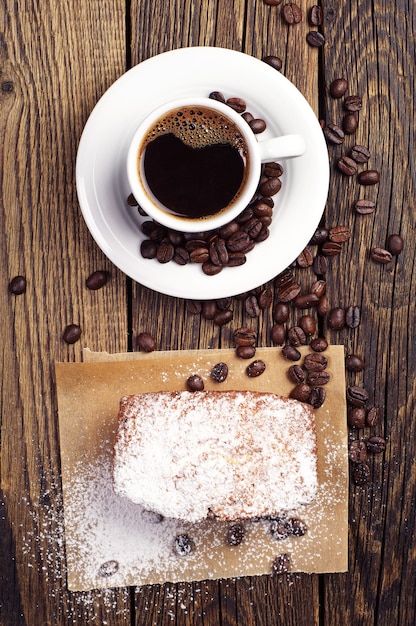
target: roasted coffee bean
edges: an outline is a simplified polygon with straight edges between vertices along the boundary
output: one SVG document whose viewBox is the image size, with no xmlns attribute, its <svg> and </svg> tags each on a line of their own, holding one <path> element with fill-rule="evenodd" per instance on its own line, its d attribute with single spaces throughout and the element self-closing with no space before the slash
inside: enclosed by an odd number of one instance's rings
<svg viewBox="0 0 416 626">
<path fill-rule="evenodd" d="M 332 330 L 336 330 L 338 331 L 343 329 L 345 325 L 345 312 L 343 308 L 339 307 L 335 307 L 330 310 L 328 317 L 328 325 Z"/>
<path fill-rule="evenodd" d="M 380 179 L 380 173 L 376 170 L 367 170 L 360 172 L 358 175 L 358 180 L 359 184 L 367 186 L 369 185 L 373 185 L 379 183 Z"/>
<path fill-rule="evenodd" d="M 232 321 L 233 317 L 233 311 L 229 309 L 230 310 L 219 311 L 216 313 L 213 319 L 214 324 L 218 326 L 222 326 Z"/>
<path fill-rule="evenodd" d="M 314 293 L 319 298 L 325 294 L 327 285 L 326 281 L 322 279 L 313 282 L 310 289 L 310 293 Z M 325 257 L 323 257 L 323 258 L 327 261 Z"/>
<path fill-rule="evenodd" d="M 177 263 L 179 265 L 183 266 L 189 263 L 190 261 L 190 256 L 188 251 L 184 247 L 180 246 L 175 248 L 175 252 L 174 254 L 173 261 Z"/>
<path fill-rule="evenodd" d="M 82 333 L 80 326 L 72 323 L 66 326 L 63 332 L 63 340 L 68 344 L 73 344 L 77 342 L 80 338 Z"/>
<path fill-rule="evenodd" d="M 330 380 L 330 374 L 325 371 L 309 371 L 307 378 L 307 383 L 312 387 L 316 386 L 321 387 L 319 386 L 326 385 Z"/>
<path fill-rule="evenodd" d="M 152 259 L 156 258 L 158 247 L 156 241 L 148 239 L 146 239 L 141 242 L 140 249 L 141 256 L 145 259 Z"/>
<path fill-rule="evenodd" d="M 349 458 L 352 463 L 364 463 L 367 458 L 367 447 L 365 442 L 361 440 L 354 440 L 350 443 L 349 450 Z"/>
<path fill-rule="evenodd" d="M 352 113 L 347 113 L 343 118 L 342 123 L 342 127 L 344 131 L 344 133 L 348 135 L 352 135 L 357 131 L 358 125 L 358 118 Z"/>
<path fill-rule="evenodd" d="M 279 177 L 275 176 L 276 177 L 271 177 L 266 179 L 266 181 L 261 184 L 259 188 L 260 193 L 264 196 L 273 196 L 279 192 L 282 186 L 282 183 Z"/>
<path fill-rule="evenodd" d="M 224 297 L 216 300 L 215 301 L 216 304 L 219 310 L 225 310 L 230 308 L 232 304 L 232 298 L 230 297 Z"/>
<path fill-rule="evenodd" d="M 282 515 L 283 516 L 278 516 L 274 519 L 272 521 L 269 528 L 269 531 L 272 538 L 278 541 L 286 539 L 290 533 L 290 529 L 287 523 L 288 521 L 286 517 Z"/>
<path fill-rule="evenodd" d="M 159 244 L 157 251 L 156 258 L 159 263 L 164 264 L 169 262 L 173 259 L 175 250 L 173 245 L 169 241 L 165 241 Z"/>
<path fill-rule="evenodd" d="M 247 248 L 251 241 L 249 235 L 241 229 L 234 233 L 228 238 L 227 243 L 227 247 L 229 251 L 234 252 L 244 252 Z"/>
<path fill-rule="evenodd" d="M 303 330 L 300 326 L 295 326 L 288 329 L 287 334 L 287 338 L 290 345 L 297 347 L 302 345 L 306 345 L 307 341 L 306 335 Z"/>
<path fill-rule="evenodd" d="M 388 236 L 387 243 L 387 248 L 390 253 L 394 256 L 396 256 L 400 254 L 403 250 L 404 246 L 404 241 L 402 237 L 400 235 L 396 234 L 391 234 Z"/>
<path fill-rule="evenodd" d="M 326 40 L 324 35 L 321 32 L 313 30 L 314 31 L 309 31 L 306 36 L 306 40 L 309 45 L 313 47 L 319 48 L 323 46 L 324 46 Z"/>
<path fill-rule="evenodd" d="M 352 112 L 357 112 L 361 110 L 362 106 L 362 99 L 360 96 L 356 95 L 350 95 L 345 97 L 344 102 L 344 107 L 347 111 Z"/>
<path fill-rule="evenodd" d="M 245 531 L 244 526 L 240 523 L 235 522 L 227 529 L 226 536 L 226 543 L 231 546 L 237 546 L 241 544 L 243 540 L 245 535 Z"/>
<path fill-rule="evenodd" d="M 283 5 L 282 10 L 282 14 L 284 21 L 289 25 L 299 24 L 302 20 L 303 15 L 302 10 L 297 4 L 290 2 Z"/>
<path fill-rule="evenodd" d="M 300 383 L 295 386 L 291 391 L 289 395 L 290 398 L 297 400 L 301 402 L 308 402 L 311 392 L 311 388 L 308 384 L 304 383 Z"/>
<path fill-rule="evenodd" d="M 288 376 L 292 382 L 296 385 L 300 384 L 305 382 L 306 377 L 305 373 L 303 369 L 300 365 L 293 365 L 289 367 L 288 372 Z"/>
<path fill-rule="evenodd" d="M 274 321 L 278 324 L 283 324 L 288 320 L 290 312 L 289 306 L 283 302 L 279 302 L 274 306 L 273 311 L 273 317 Z"/>
<path fill-rule="evenodd" d="M 290 568 L 290 555 L 286 553 L 285 554 L 281 554 L 275 557 L 272 563 L 271 569 L 272 576 L 279 576 L 284 574 L 288 572 Z"/>
<path fill-rule="evenodd" d="M 338 78 L 331 82 L 329 91 L 331 96 L 336 99 L 340 98 L 344 96 L 348 89 L 348 83 L 347 79 L 343 78 Z"/>
<path fill-rule="evenodd" d="M 371 474 L 369 466 L 365 463 L 361 463 L 354 465 L 353 469 L 352 474 L 353 481 L 356 486 L 362 486 L 368 483 L 370 478 Z"/>
<path fill-rule="evenodd" d="M 218 311 L 218 309 L 217 305 L 215 301 L 204 301 L 202 304 L 202 317 L 207 320 L 213 320 L 215 316 Z"/>
<path fill-rule="evenodd" d="M 197 374 L 192 374 L 194 375 L 189 376 L 187 380 L 186 381 L 186 386 L 188 390 L 192 392 L 205 390 L 204 389 L 205 385 L 203 380 L 201 376 Z"/>
<path fill-rule="evenodd" d="M 127 198 L 127 204 L 132 207 L 136 207 L 138 206 L 138 202 L 137 201 L 132 193 L 130 193 Z"/>
<path fill-rule="evenodd" d="M 87 277 L 86 282 L 86 287 L 91 290 L 97 290 L 102 288 L 107 282 L 109 277 L 109 272 L 102 270 L 97 270 L 92 273 Z"/>
<path fill-rule="evenodd" d="M 386 264 L 391 262 L 392 260 L 392 256 L 391 252 L 387 250 L 380 247 L 376 247 L 371 250 L 370 255 L 372 260 L 380 264 Z"/>
<path fill-rule="evenodd" d="M 257 359 L 251 363 L 247 366 L 246 371 L 247 376 L 252 377 L 257 377 L 264 373 L 265 369 L 266 369 L 266 365 L 264 361 L 260 359 Z"/>
<path fill-rule="evenodd" d="M 242 113 L 246 110 L 246 102 L 241 98 L 235 97 L 234 97 L 226 99 L 226 104 L 232 108 L 236 111 L 241 114 Z"/>
<path fill-rule="evenodd" d="M 273 293 L 271 289 L 269 288 L 264 288 L 260 293 L 257 298 L 260 309 L 264 310 L 270 307 L 272 303 L 273 299 Z"/>
<path fill-rule="evenodd" d="M 233 234 L 239 230 L 239 224 L 235 221 L 233 221 L 226 224 L 219 229 L 219 236 L 224 239 L 226 240 Z"/>
<path fill-rule="evenodd" d="M 304 359 L 303 366 L 307 371 L 312 372 L 321 372 L 327 368 L 328 362 L 327 358 L 321 353 L 313 352 L 314 353 L 307 354 Z"/>
<path fill-rule="evenodd" d="M 254 134 L 258 134 L 263 133 L 266 128 L 266 123 L 263 119 L 259 118 L 255 118 L 249 122 L 249 125 L 251 129 Z"/>
<path fill-rule="evenodd" d="M 358 407 L 364 407 L 367 402 L 369 398 L 369 394 L 364 388 L 357 386 L 348 386 L 346 392 L 346 397 L 351 406 Z"/>
<path fill-rule="evenodd" d="M 301 285 L 294 281 L 293 281 L 278 288 L 277 293 L 277 297 L 279 301 L 285 303 L 290 302 L 296 298 L 299 294 L 301 290 Z"/>
<path fill-rule="evenodd" d="M 117 572 L 119 568 L 119 564 L 118 561 L 114 560 L 110 560 L 105 562 L 99 567 L 99 568 L 97 573 L 99 577 L 103 577 L 107 578 L 112 576 Z"/>
<path fill-rule="evenodd" d="M 284 171 L 283 167 L 280 163 L 276 162 L 267 162 L 263 164 L 263 171 L 266 176 L 271 177 L 279 177 L 283 175 Z M 269 206 L 273 207 L 274 203 L 271 198 L 262 198 L 262 202 L 263 201 L 269 204 Z"/>
<path fill-rule="evenodd" d="M 284 325 L 282 324 L 274 324 L 272 327 L 270 332 L 271 336 L 271 340 L 274 345 L 276 345 L 280 346 L 285 344 L 286 340 L 286 329 Z"/>
<path fill-rule="evenodd" d="M 249 220 L 254 216 L 254 213 L 252 204 L 251 204 L 245 208 L 237 217 L 236 220 L 240 225 L 240 226 L 245 223 Z"/>
<path fill-rule="evenodd" d="M 350 157 L 355 161 L 358 163 L 362 164 L 367 162 L 370 158 L 371 154 L 367 147 L 366 147 L 362 145 L 354 145 L 350 152 Z"/>
<path fill-rule="evenodd" d="M 246 260 L 247 260 L 246 255 L 242 252 L 229 252 L 229 257 L 227 267 L 237 267 L 242 265 L 245 264 Z"/>
<path fill-rule="evenodd" d="M 327 295 L 324 295 L 319 298 L 319 301 L 317 307 L 317 312 L 321 317 L 325 317 L 329 311 L 329 301 Z"/>
<path fill-rule="evenodd" d="M 304 536 L 306 533 L 308 529 L 306 524 L 303 520 L 296 518 L 289 518 L 287 525 L 289 529 L 289 534 L 298 537 Z"/>
<path fill-rule="evenodd" d="M 176 536 L 174 545 L 176 554 L 181 557 L 189 555 L 193 550 L 193 543 L 189 536 L 185 534 L 181 534 Z"/>
<path fill-rule="evenodd" d="M 281 272 L 276 278 L 276 283 L 278 287 L 281 287 L 293 282 L 294 280 L 294 276 L 293 272 L 291 268 L 287 268 Z"/>
<path fill-rule="evenodd" d="M 256 238 L 255 242 L 258 243 L 265 241 L 269 236 L 270 235 L 270 231 L 267 225 L 263 225 L 263 227 L 261 231 L 257 237 Z M 265 219 L 267 218 L 262 218 L 262 222 Z"/>
<path fill-rule="evenodd" d="M 316 323 L 314 319 L 311 315 L 304 315 L 300 317 L 299 321 L 299 325 L 305 334 L 305 335 L 309 336 L 315 334 L 316 330 Z"/>
<path fill-rule="evenodd" d="M 260 233 L 263 227 L 262 223 L 258 218 L 254 217 L 249 220 L 242 226 L 242 230 L 244 230 L 252 239 L 256 239 Z"/>
<path fill-rule="evenodd" d="M 318 254 L 314 257 L 313 262 L 313 270 L 316 275 L 319 276 L 326 274 L 328 267 L 328 261 L 325 255 L 319 254 Z M 325 241 L 322 245 L 326 244 L 329 242 Z"/>
<path fill-rule="evenodd" d="M 343 243 L 349 240 L 351 236 L 351 232 L 349 228 L 343 225 L 338 225 L 330 228 L 329 233 L 329 240 L 333 242 Z"/>
<path fill-rule="evenodd" d="M 315 231 L 315 232 L 310 241 L 311 244 L 315 244 L 320 245 L 324 243 L 329 237 L 329 229 L 325 227 L 318 227 Z"/>
<path fill-rule="evenodd" d="M 379 436 L 370 436 L 366 443 L 368 451 L 372 453 L 380 453 L 385 451 L 386 447 L 386 440 L 383 438 Z"/>
<path fill-rule="evenodd" d="M 255 346 L 257 339 L 257 332 L 250 328 L 246 327 L 242 327 L 235 330 L 233 334 L 234 343 L 238 346 Z"/>
<path fill-rule="evenodd" d="M 219 362 L 212 367 L 211 372 L 211 377 L 215 382 L 220 383 L 224 382 L 227 378 L 229 369 L 227 364 L 223 362 Z"/>
<path fill-rule="evenodd" d="M 353 329 L 357 328 L 360 324 L 361 315 L 359 306 L 349 306 L 345 312 L 345 324 L 348 328 Z"/>
<path fill-rule="evenodd" d="M 184 238 L 183 233 L 180 232 L 175 230 L 169 229 L 167 232 L 167 236 L 169 240 L 175 247 L 183 245 L 184 241 Z"/>
<path fill-rule="evenodd" d="M 363 370 L 365 365 L 363 359 L 357 355 L 353 354 L 348 354 L 345 361 L 346 368 L 348 371 L 357 373 Z"/>
<path fill-rule="evenodd" d="M 202 247 L 202 246 L 191 250 L 190 253 L 190 259 L 192 263 L 199 263 L 201 264 L 210 259 L 210 256 L 209 251 L 207 247 Z M 160 251 L 161 245 L 159 249 Z M 159 255 L 159 251 L 158 252 Z"/>
<path fill-rule="evenodd" d="M 187 312 L 193 315 L 197 315 L 201 313 L 202 309 L 202 305 L 203 306 L 201 302 L 196 300 L 187 300 L 186 303 L 186 308 Z"/>
<path fill-rule="evenodd" d="M 262 61 L 266 63 L 272 67 L 276 70 L 279 71 L 282 69 L 283 63 L 281 58 L 277 56 L 273 55 L 267 55 L 262 58 Z"/>
<path fill-rule="evenodd" d="M 248 297 L 245 301 L 245 309 L 247 314 L 251 317 L 258 317 L 260 314 L 261 310 L 258 303 L 256 295 L 253 294 Z"/>
<path fill-rule="evenodd" d="M 323 8 L 318 5 L 313 5 L 310 10 L 308 16 L 308 20 L 310 25 L 313 26 L 318 26 L 322 25 L 323 17 L 323 13 L 322 9 Z"/>
<path fill-rule="evenodd" d="M 311 252 L 309 248 L 305 248 L 298 256 L 296 260 L 299 267 L 304 268 L 310 267 L 313 263 L 313 257 Z"/>
<path fill-rule="evenodd" d="M 287 345 L 282 348 L 282 355 L 287 359 L 291 361 L 296 361 L 300 360 L 301 356 L 301 354 L 297 348 L 293 346 L 289 345 Z"/>
<path fill-rule="evenodd" d="M 224 239 L 219 238 L 212 242 L 209 247 L 209 254 L 211 262 L 217 265 L 227 265 L 228 261 L 228 252 Z"/>
<path fill-rule="evenodd" d="M 343 156 L 338 159 L 337 164 L 338 170 L 347 176 L 352 176 L 357 174 L 358 168 L 356 162 L 348 156 Z"/>
<path fill-rule="evenodd" d="M 306 294 L 298 295 L 294 301 L 294 306 L 299 309 L 305 309 L 317 306 L 319 302 L 319 298 L 316 294 L 312 293 L 308 293 Z"/>
<path fill-rule="evenodd" d="M 244 359 L 244 360 L 253 358 L 256 352 L 256 350 L 255 346 L 247 345 L 249 346 L 238 346 L 236 349 L 236 354 L 238 358 Z"/>
<path fill-rule="evenodd" d="M 137 337 L 137 345 L 139 349 L 145 352 L 153 352 L 156 348 L 156 342 L 153 336 L 146 332 L 140 332 Z"/>
<path fill-rule="evenodd" d="M 329 123 L 323 128 L 323 132 L 325 137 L 328 142 L 335 145 L 339 145 L 343 143 L 345 138 L 345 134 L 342 128 L 338 125 L 333 123 Z"/>
<path fill-rule="evenodd" d="M 376 205 L 373 201 L 365 199 L 360 199 L 358 200 L 357 200 L 354 206 L 355 212 L 362 215 L 366 215 L 371 214 L 375 211 Z"/>
<path fill-rule="evenodd" d="M 380 417 L 380 411 L 378 407 L 373 406 L 369 408 L 367 412 L 366 419 L 367 426 L 372 427 L 373 427 L 378 424 Z"/>
<path fill-rule="evenodd" d="M 329 257 L 336 256 L 340 254 L 342 250 L 342 246 L 341 243 L 333 241 L 328 240 L 322 244 L 321 249 L 322 255 Z"/>
<path fill-rule="evenodd" d="M 318 337 L 316 338 L 311 340 L 310 344 L 309 345 L 311 349 L 315 352 L 323 352 L 328 348 L 328 344 L 327 340 L 323 337 Z"/>
<path fill-rule="evenodd" d="M 209 98 L 220 102 L 225 103 L 225 98 L 223 94 L 221 92 L 217 91 L 214 91 L 209 94 Z"/>
<path fill-rule="evenodd" d="M 324 388 L 320 387 L 313 387 L 310 394 L 308 401 L 308 402 L 314 409 L 318 409 L 319 408 L 324 404 L 326 397 L 326 392 Z"/>
<path fill-rule="evenodd" d="M 27 285 L 27 281 L 25 277 L 21 275 L 17 275 L 9 282 L 8 289 L 11 294 L 16 295 L 20 295 L 26 292 Z"/>
<path fill-rule="evenodd" d="M 254 204 L 253 209 L 254 215 L 259 218 L 266 217 L 271 217 L 273 213 L 273 208 L 271 207 L 266 203 L 260 200 Z"/>
<path fill-rule="evenodd" d="M 203 273 L 209 276 L 212 276 L 216 275 L 222 271 L 223 267 L 222 265 L 218 265 L 214 264 L 211 260 L 207 260 L 203 262 L 201 266 Z"/>
<path fill-rule="evenodd" d="M 242 118 L 248 123 L 250 123 L 254 118 L 254 117 L 250 112 L 246 111 L 242 114 Z"/>
</svg>

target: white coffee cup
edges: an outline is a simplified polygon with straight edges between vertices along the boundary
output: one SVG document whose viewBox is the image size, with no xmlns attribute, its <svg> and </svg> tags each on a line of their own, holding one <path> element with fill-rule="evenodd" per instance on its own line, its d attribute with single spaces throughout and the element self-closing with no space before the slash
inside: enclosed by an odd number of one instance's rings
<svg viewBox="0 0 416 626">
<path fill-rule="evenodd" d="M 193 232 L 206 231 L 220 227 L 237 217 L 249 204 L 255 193 L 259 183 L 262 163 L 301 156 L 306 150 L 303 136 L 296 134 L 286 135 L 265 140 L 259 140 L 243 117 L 228 105 L 209 98 L 184 98 L 168 102 L 154 109 L 140 124 L 134 134 L 128 150 L 127 159 L 127 175 L 132 194 L 142 209 L 153 219 L 166 227 L 184 232 Z M 167 132 L 161 125 L 167 118 L 170 123 L 179 110 L 189 111 L 190 108 L 204 112 L 204 125 L 201 132 L 209 134 L 212 129 L 207 129 L 206 114 L 214 116 L 216 126 L 221 119 L 221 127 L 238 131 L 240 144 L 244 147 L 244 173 L 238 192 L 223 206 L 214 212 L 202 216 L 196 217 L 174 212 L 161 202 L 150 187 L 146 179 L 145 166 L 146 147 L 154 138 L 154 128 L 158 129 L 156 133 L 158 137 Z"/>
</svg>

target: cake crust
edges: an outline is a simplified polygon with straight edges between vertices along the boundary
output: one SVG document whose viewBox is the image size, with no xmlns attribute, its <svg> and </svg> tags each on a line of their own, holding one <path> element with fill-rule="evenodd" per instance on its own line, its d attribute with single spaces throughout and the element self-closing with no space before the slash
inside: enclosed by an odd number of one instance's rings
<svg viewBox="0 0 416 626">
<path fill-rule="evenodd" d="M 295 509 L 302 504 L 308 504 L 315 498 L 317 489 L 317 455 L 314 411 L 309 405 L 271 393 L 244 391 L 206 391 L 196 392 L 181 391 L 138 394 L 121 398 L 114 452 L 113 476 L 115 492 L 146 508 L 157 512 L 166 517 L 173 517 L 196 523 L 211 515 L 221 520 L 231 520 L 268 516 Z"/>
</svg>

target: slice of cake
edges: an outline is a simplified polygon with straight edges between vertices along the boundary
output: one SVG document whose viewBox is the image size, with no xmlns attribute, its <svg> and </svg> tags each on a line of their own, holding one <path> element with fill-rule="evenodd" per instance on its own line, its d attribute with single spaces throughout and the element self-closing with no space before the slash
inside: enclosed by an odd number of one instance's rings
<svg viewBox="0 0 416 626">
<path fill-rule="evenodd" d="M 212 516 L 222 520 L 231 520 L 267 516 L 294 509 L 313 500 L 317 490 L 317 460 L 315 416 L 311 406 L 275 394 L 245 391 L 208 391 L 194 392 L 182 391 L 138 394 L 121 398 L 114 452 L 114 489 L 117 494 L 160 514 L 193 522 Z"/>
</svg>

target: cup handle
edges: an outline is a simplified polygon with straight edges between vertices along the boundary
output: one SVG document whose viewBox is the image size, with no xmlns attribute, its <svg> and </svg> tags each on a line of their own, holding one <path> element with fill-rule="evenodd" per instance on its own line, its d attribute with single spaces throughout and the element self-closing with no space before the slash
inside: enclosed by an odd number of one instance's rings
<svg viewBox="0 0 416 626">
<path fill-rule="evenodd" d="M 278 159 L 291 158 L 303 155 L 306 150 L 304 138 L 298 134 L 290 134 L 258 142 L 258 146 L 261 162 L 273 161 Z"/>
</svg>

